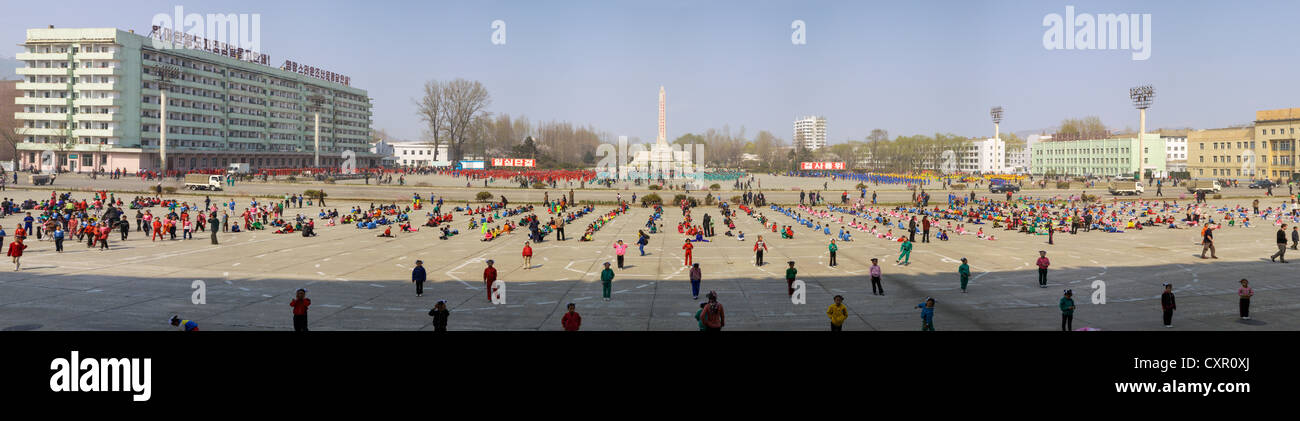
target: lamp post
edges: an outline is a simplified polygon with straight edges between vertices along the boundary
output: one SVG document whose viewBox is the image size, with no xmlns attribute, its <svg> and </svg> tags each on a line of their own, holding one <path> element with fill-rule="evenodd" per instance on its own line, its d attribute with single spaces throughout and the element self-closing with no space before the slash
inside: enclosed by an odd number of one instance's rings
<svg viewBox="0 0 1300 421">
<path fill-rule="evenodd" d="M 309 107 L 314 111 L 314 168 L 320 168 L 320 155 L 319 151 L 320 147 L 320 113 L 326 100 L 325 97 L 317 94 L 313 94 L 308 97 L 308 100 L 313 104 Z"/>
<path fill-rule="evenodd" d="M 1143 151 L 1144 146 L 1143 141 L 1143 135 L 1145 131 L 1146 117 L 1146 110 L 1150 107 L 1155 95 L 1154 89 L 1150 84 L 1136 87 L 1130 89 L 1130 96 L 1135 107 L 1140 110 L 1139 130 L 1137 137 L 1138 163 L 1138 168 L 1135 180 L 1141 181 L 1144 170 Z"/>
<path fill-rule="evenodd" d="M 160 158 L 160 177 L 166 177 L 168 168 L 167 149 L 167 129 L 166 125 L 167 117 L 167 113 L 166 109 L 167 103 L 166 94 L 169 88 L 174 86 L 172 80 L 179 77 L 179 67 L 167 65 L 153 67 L 156 73 L 158 78 L 157 82 L 160 94 L 160 122 L 159 126 L 160 132 L 159 148 Z"/>
<path fill-rule="evenodd" d="M 1003 113 L 1003 108 L 1000 106 L 996 106 L 991 108 L 990 115 L 994 124 L 995 130 L 995 140 L 1000 138 L 999 126 L 1002 119 Z"/>
</svg>

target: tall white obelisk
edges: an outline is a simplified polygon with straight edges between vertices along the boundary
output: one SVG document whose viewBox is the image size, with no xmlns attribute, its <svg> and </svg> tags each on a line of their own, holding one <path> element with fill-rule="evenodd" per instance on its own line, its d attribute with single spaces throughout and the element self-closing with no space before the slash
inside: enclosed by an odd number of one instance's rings
<svg viewBox="0 0 1300 421">
<path fill-rule="evenodd" d="M 660 145 L 667 146 L 666 135 L 666 96 L 664 87 L 661 85 L 659 93 L 659 100 L 658 109 L 659 113 L 658 120 L 658 131 L 657 144 Z"/>
</svg>

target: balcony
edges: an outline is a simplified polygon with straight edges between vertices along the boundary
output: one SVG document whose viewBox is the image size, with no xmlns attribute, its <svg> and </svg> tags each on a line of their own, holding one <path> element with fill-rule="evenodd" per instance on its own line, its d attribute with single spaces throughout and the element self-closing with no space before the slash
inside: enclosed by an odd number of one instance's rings
<svg viewBox="0 0 1300 421">
<path fill-rule="evenodd" d="M 116 90 L 117 86 L 115 83 L 76 83 L 75 86 L 75 90 L 79 91 L 90 90 L 106 90 L 111 91 Z"/>
<path fill-rule="evenodd" d="M 74 55 L 76 60 L 120 60 L 116 53 L 108 52 L 109 53 L 93 52 L 80 52 Z"/>
<path fill-rule="evenodd" d="M 65 53 L 20 53 L 16 54 L 15 58 L 20 61 L 37 60 L 47 60 L 66 61 L 71 58 L 71 53 Z"/>
<path fill-rule="evenodd" d="M 66 121 L 69 115 L 65 113 L 38 113 L 18 112 L 13 115 L 16 120 L 27 121 Z"/>
<path fill-rule="evenodd" d="M 79 68 L 74 70 L 73 74 L 78 76 L 85 75 L 123 75 L 122 67 L 90 67 L 88 68 Z"/>
<path fill-rule="evenodd" d="M 17 97 L 15 100 L 15 104 L 20 105 L 55 105 L 64 106 L 68 105 L 72 102 L 71 98 L 51 98 L 29 97 Z"/>
<path fill-rule="evenodd" d="M 78 113 L 73 116 L 73 121 L 95 121 L 100 122 L 121 121 L 121 114 L 113 113 Z"/>
<path fill-rule="evenodd" d="M 15 90 L 34 90 L 43 91 L 47 90 L 58 91 L 63 91 L 70 90 L 72 85 L 71 83 L 41 83 L 21 82 L 16 84 Z"/>
<path fill-rule="evenodd" d="M 66 136 L 66 132 L 65 129 L 48 128 L 24 128 L 15 129 L 16 134 L 23 136 Z"/>
<path fill-rule="evenodd" d="M 15 70 L 17 75 L 36 75 L 59 76 L 72 76 L 72 69 L 59 67 L 55 68 L 22 67 Z"/>
<path fill-rule="evenodd" d="M 79 98 L 73 101 L 74 106 L 122 106 L 124 103 L 123 99 L 119 98 Z"/>
<path fill-rule="evenodd" d="M 121 137 L 122 133 L 122 129 L 75 129 L 72 134 L 76 137 Z"/>
</svg>

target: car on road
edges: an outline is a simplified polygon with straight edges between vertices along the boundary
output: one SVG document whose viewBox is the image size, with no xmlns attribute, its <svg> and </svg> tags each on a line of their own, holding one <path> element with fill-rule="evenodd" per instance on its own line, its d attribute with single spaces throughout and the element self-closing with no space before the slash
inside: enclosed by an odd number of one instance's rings
<svg viewBox="0 0 1300 421">
<path fill-rule="evenodd" d="M 990 193 L 997 193 L 1016 192 L 1020 192 L 1020 187 L 1016 185 L 1012 184 L 1007 184 L 998 184 L 990 185 L 989 190 Z"/>
<path fill-rule="evenodd" d="M 1271 187 L 1275 187 L 1278 185 L 1270 180 L 1256 180 L 1249 185 L 1248 188 L 1253 189 L 1266 189 Z"/>
</svg>

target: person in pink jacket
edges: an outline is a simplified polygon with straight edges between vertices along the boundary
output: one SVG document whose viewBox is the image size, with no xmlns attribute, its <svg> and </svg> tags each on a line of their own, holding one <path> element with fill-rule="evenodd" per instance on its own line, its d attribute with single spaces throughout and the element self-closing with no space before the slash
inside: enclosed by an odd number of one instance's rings
<svg viewBox="0 0 1300 421">
<path fill-rule="evenodd" d="M 619 269 L 624 269 L 624 259 L 626 250 L 629 246 L 622 241 L 624 240 L 619 240 L 613 245 L 617 258 L 617 265 Z"/>
<path fill-rule="evenodd" d="M 1038 269 L 1038 280 L 1041 288 L 1047 288 L 1047 273 L 1050 262 L 1046 255 L 1046 251 L 1039 251 L 1040 255 L 1036 262 Z"/>
</svg>

